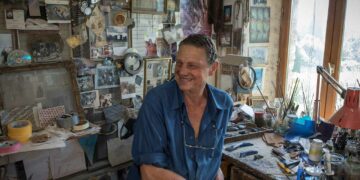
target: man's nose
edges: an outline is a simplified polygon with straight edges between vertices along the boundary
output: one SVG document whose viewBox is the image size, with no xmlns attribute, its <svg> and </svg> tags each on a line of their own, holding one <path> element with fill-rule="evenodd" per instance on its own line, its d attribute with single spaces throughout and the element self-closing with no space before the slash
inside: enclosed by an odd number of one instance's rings
<svg viewBox="0 0 360 180">
<path fill-rule="evenodd" d="M 186 66 L 183 65 L 181 66 L 176 67 L 176 72 L 180 75 L 186 75 L 188 72 L 188 68 L 187 70 Z"/>
</svg>

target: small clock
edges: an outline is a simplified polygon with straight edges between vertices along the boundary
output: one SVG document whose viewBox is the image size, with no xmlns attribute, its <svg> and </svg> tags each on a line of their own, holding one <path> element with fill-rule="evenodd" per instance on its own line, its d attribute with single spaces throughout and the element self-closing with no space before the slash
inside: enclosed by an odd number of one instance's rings
<svg viewBox="0 0 360 180">
<path fill-rule="evenodd" d="M 132 75 L 139 73 L 143 65 L 143 61 L 141 56 L 137 53 L 131 52 L 125 54 L 124 63 L 124 68 L 126 72 Z"/>
</svg>

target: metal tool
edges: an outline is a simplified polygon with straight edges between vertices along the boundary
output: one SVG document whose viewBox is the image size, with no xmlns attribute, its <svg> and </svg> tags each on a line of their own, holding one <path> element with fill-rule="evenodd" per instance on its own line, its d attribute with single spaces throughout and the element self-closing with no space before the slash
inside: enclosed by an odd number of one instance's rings
<svg viewBox="0 0 360 180">
<path fill-rule="evenodd" d="M 227 151 L 231 152 L 237 149 L 242 147 L 253 146 L 253 144 L 251 143 L 246 142 L 242 142 L 242 143 L 235 144 L 224 149 Z"/>
<path fill-rule="evenodd" d="M 252 155 L 258 154 L 258 151 L 252 150 L 248 150 L 250 151 L 247 151 L 240 153 L 239 157 L 241 158 L 246 157 Z"/>
</svg>

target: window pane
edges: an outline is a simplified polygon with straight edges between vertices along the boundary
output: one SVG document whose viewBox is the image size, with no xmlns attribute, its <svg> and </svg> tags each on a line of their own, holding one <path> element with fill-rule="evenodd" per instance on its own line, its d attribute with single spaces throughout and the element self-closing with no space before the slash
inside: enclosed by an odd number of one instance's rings
<svg viewBox="0 0 360 180">
<path fill-rule="evenodd" d="M 358 87 L 360 86 L 357 82 L 357 80 L 360 81 L 360 25 L 359 21 L 360 13 L 359 9 L 360 5 L 360 0 L 347 0 L 346 12 L 345 17 L 345 25 L 344 29 L 343 38 L 341 58 L 340 71 L 339 80 L 340 84 L 344 87 Z M 343 100 L 338 95 L 336 106 L 337 109 L 343 105 Z"/>
<path fill-rule="evenodd" d="M 311 115 L 313 102 L 315 98 L 316 86 L 316 79 L 317 75 L 316 70 L 316 65 L 322 65 L 324 52 L 325 42 L 326 28 L 329 0 L 292 0 L 292 9 L 289 42 L 288 62 L 287 71 L 287 94 L 291 93 L 291 88 L 295 82 L 296 78 L 299 78 L 300 82 L 297 95 L 295 97 L 295 103 L 299 104 L 299 112 L 306 110 L 304 104 L 304 98 L 303 94 L 305 94 L 306 100 L 306 104 L 308 104 L 308 114 Z"/>
</svg>

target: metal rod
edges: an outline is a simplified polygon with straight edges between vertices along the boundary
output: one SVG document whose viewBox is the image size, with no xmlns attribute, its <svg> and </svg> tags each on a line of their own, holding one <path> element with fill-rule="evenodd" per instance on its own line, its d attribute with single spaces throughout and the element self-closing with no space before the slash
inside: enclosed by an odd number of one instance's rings
<svg viewBox="0 0 360 180">
<path fill-rule="evenodd" d="M 313 119 L 316 123 L 318 119 L 318 115 L 319 101 L 319 97 L 320 81 L 320 74 L 318 74 L 317 79 L 316 91 L 314 103 L 315 103 L 314 106 Z"/>
</svg>

